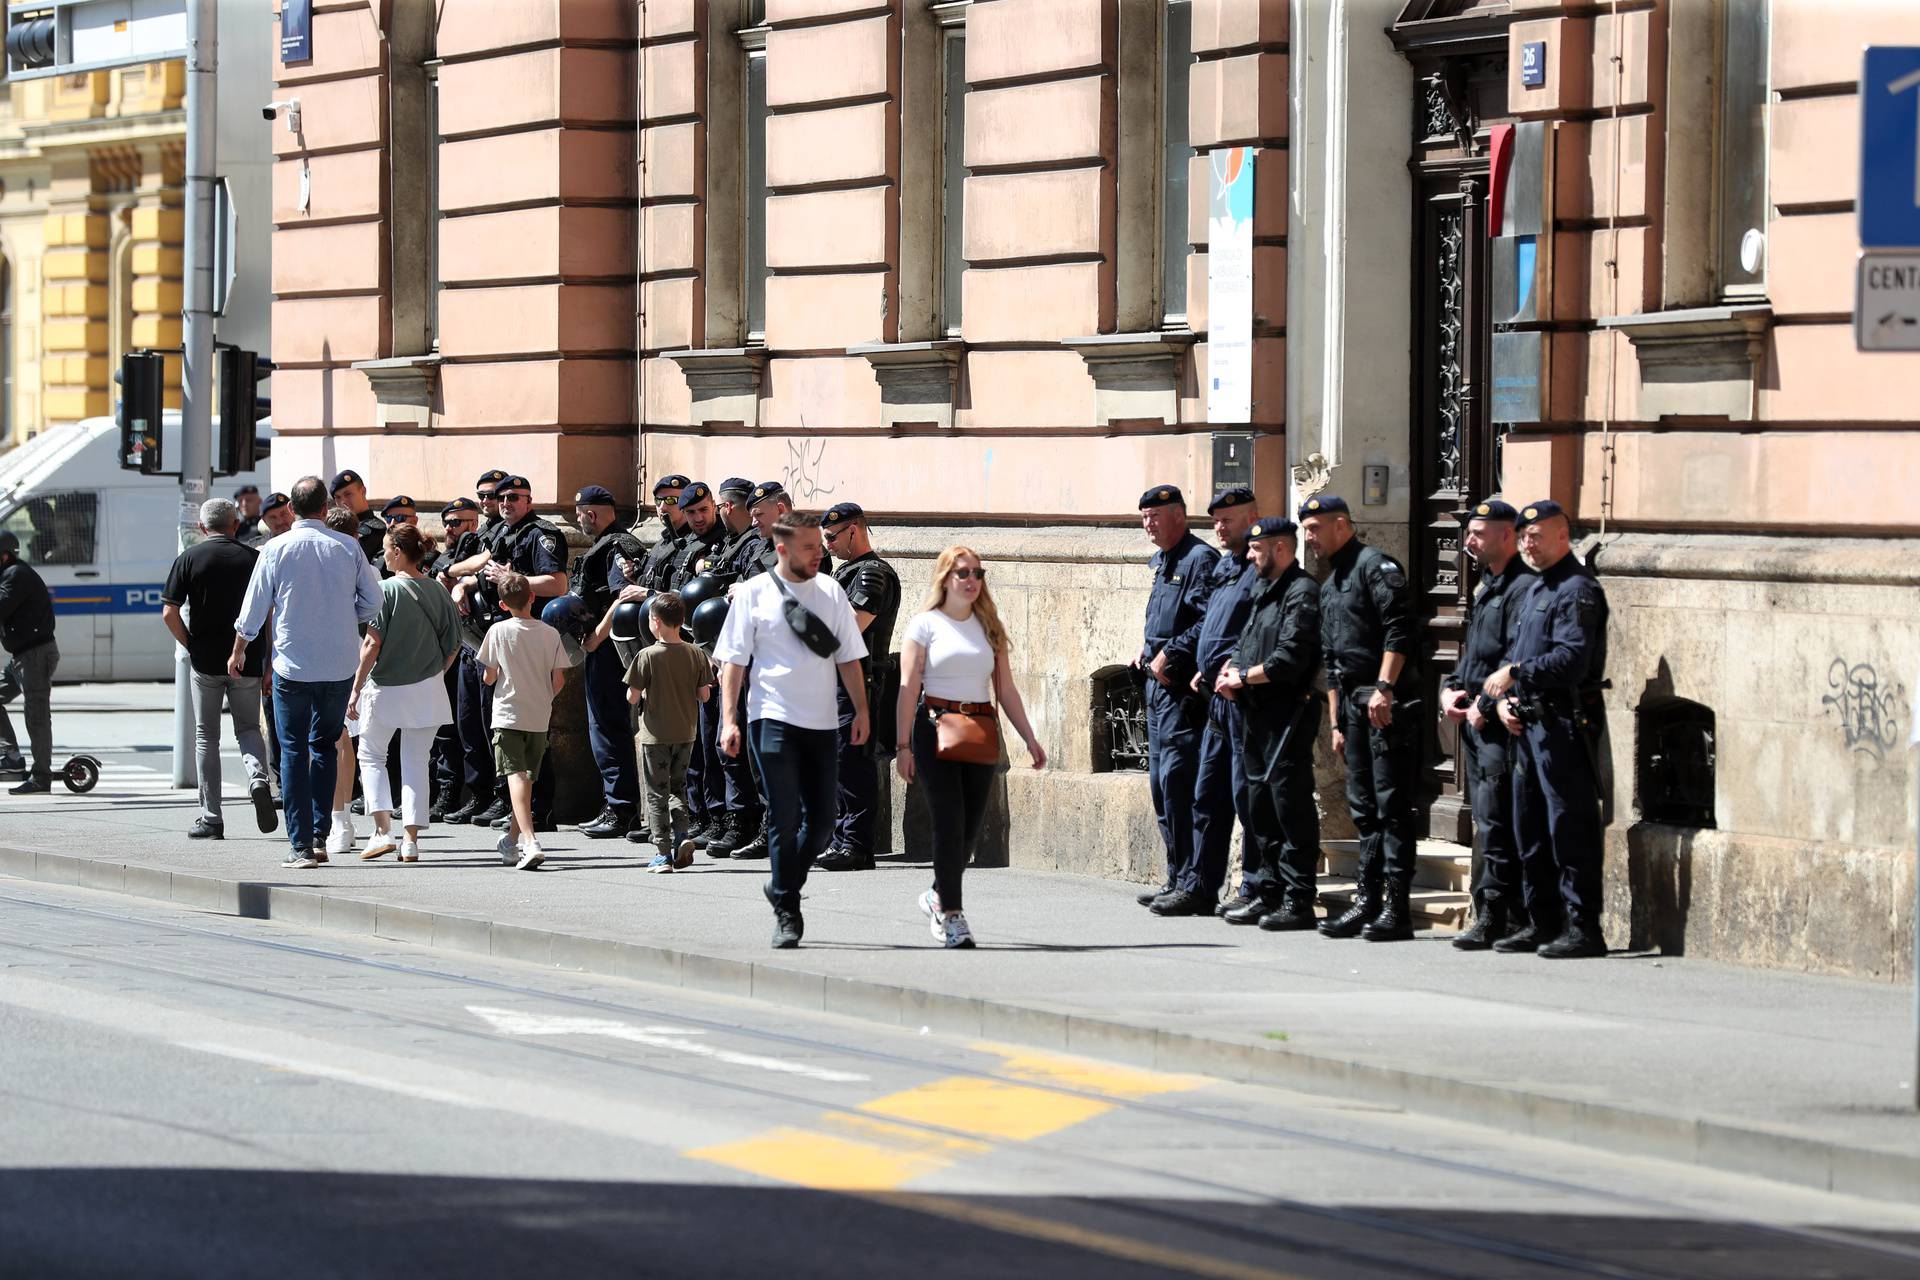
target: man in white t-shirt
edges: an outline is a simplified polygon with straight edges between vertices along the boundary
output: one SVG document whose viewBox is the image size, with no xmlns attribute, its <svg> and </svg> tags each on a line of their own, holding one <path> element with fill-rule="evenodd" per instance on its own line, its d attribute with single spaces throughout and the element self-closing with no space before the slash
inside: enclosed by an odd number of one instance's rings
<svg viewBox="0 0 1920 1280">
<path fill-rule="evenodd" d="M 739 754 L 744 736 L 759 768 L 765 792 L 772 873 L 764 891 L 777 916 L 772 946 L 783 949 L 797 946 L 804 930 L 799 902 L 809 868 L 831 839 L 836 815 L 838 714 L 835 681 L 844 687 L 856 711 L 850 739 L 857 746 L 869 737 L 869 719 L 861 661 L 867 652 L 851 605 L 839 583 L 818 573 L 825 550 L 818 517 L 787 511 L 771 527 L 778 562 L 773 570 L 748 580 L 736 590 L 713 655 L 721 667 L 721 751 L 732 758 Z M 796 602 L 812 615 L 820 653 L 809 646 L 789 620 L 786 610 Z M 754 669 L 746 700 L 747 727 L 737 721 L 738 697 L 749 663 Z"/>
</svg>

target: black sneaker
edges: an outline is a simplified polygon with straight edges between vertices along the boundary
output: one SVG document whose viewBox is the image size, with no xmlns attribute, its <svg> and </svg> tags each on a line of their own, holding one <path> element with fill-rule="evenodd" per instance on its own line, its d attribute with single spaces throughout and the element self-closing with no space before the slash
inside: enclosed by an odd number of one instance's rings
<svg viewBox="0 0 1920 1280">
<path fill-rule="evenodd" d="M 828 851 L 815 864 L 818 869 L 831 872 L 871 870 L 875 868 L 875 859 L 871 853 L 857 854 L 848 850 L 836 848 Z"/>
<path fill-rule="evenodd" d="M 204 839 L 219 840 L 224 838 L 224 823 L 200 817 L 191 825 L 187 834 L 190 839 Z"/>
<path fill-rule="evenodd" d="M 25 773 L 28 767 L 26 759 L 18 754 L 0 756 L 0 773 Z"/>
<path fill-rule="evenodd" d="M 264 833 L 273 832 L 278 824 L 271 788 L 264 780 L 250 785 L 250 795 L 256 815 L 256 823 L 259 830 Z"/>
<path fill-rule="evenodd" d="M 776 921 L 771 943 L 773 949 L 793 949 L 798 947 L 804 933 L 804 922 L 799 910 L 776 910 Z"/>
<path fill-rule="evenodd" d="M 451 809 L 444 815 L 444 821 L 449 824 L 458 825 L 471 824 L 473 819 L 483 809 L 478 797 L 465 802 L 459 806 Z"/>
<path fill-rule="evenodd" d="M 691 840 L 697 848 L 705 848 L 712 840 L 720 835 L 724 828 L 717 815 L 705 814 L 694 821 L 687 838 Z"/>
<path fill-rule="evenodd" d="M 1136 895 L 1136 902 L 1143 907 L 1151 907 L 1159 899 L 1175 892 L 1175 885 L 1169 881 L 1158 888 L 1146 891 Z"/>
<path fill-rule="evenodd" d="M 1315 929 L 1316 919 L 1311 901 L 1286 902 L 1280 909 L 1269 911 L 1260 917 L 1257 925 L 1264 931 L 1273 932 L 1302 931 Z"/>
<path fill-rule="evenodd" d="M 10 794 L 22 795 L 48 793 L 52 790 L 50 781 L 30 777 L 19 784 L 10 789 Z"/>
<path fill-rule="evenodd" d="M 578 829 L 581 834 L 592 839 L 616 838 L 625 834 L 631 822 L 630 815 L 621 810 L 609 807 L 605 809 L 594 819 L 587 823 L 580 825 Z"/>
<path fill-rule="evenodd" d="M 1214 901 L 1198 894 L 1182 890 L 1175 891 L 1155 900 L 1149 909 L 1155 914 L 1164 917 L 1195 916 L 1208 916 L 1214 913 Z"/>
</svg>

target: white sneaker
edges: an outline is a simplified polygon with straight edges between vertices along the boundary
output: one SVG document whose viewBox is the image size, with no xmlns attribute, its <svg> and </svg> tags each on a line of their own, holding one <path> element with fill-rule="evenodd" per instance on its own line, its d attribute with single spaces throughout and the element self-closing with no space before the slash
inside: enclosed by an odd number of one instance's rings
<svg viewBox="0 0 1920 1280">
<path fill-rule="evenodd" d="M 523 870 L 533 870 L 544 860 L 544 853 L 530 835 L 522 845 L 519 859 L 516 865 L 516 869 Z"/>
<path fill-rule="evenodd" d="M 338 854 L 343 855 L 351 851 L 355 836 L 349 811 L 340 811 L 333 814 L 330 833 L 325 842 L 325 852 L 330 855 Z"/>
<path fill-rule="evenodd" d="M 975 943 L 963 914 L 955 913 L 944 917 L 942 935 L 943 945 L 949 949 L 974 949 Z"/>
<path fill-rule="evenodd" d="M 372 860 L 377 859 L 398 848 L 398 843 L 391 832 L 386 833 L 374 832 L 369 835 L 360 856 L 362 860 Z"/>
<path fill-rule="evenodd" d="M 402 839 L 399 849 L 398 861 L 405 863 L 417 862 L 419 858 L 419 853 L 416 840 L 409 837 Z"/>
<path fill-rule="evenodd" d="M 919 908 L 928 916 L 930 931 L 936 941 L 945 942 L 946 936 L 944 924 L 944 917 L 936 891 L 928 888 L 918 899 Z"/>
<path fill-rule="evenodd" d="M 496 844 L 496 851 L 500 856 L 502 864 L 511 867 L 515 865 L 519 858 L 518 838 L 510 833 L 503 833 Z"/>
</svg>

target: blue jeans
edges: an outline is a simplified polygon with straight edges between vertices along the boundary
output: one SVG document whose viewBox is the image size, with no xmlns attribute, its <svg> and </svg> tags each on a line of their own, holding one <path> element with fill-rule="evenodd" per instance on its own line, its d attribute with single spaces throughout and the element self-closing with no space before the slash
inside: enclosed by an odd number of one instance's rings
<svg viewBox="0 0 1920 1280">
<path fill-rule="evenodd" d="M 751 722 L 748 735 L 765 789 L 771 870 L 767 896 L 776 910 L 799 910 L 807 873 L 832 836 L 836 816 L 837 776 L 836 729 L 810 730 L 767 718 Z"/>
<path fill-rule="evenodd" d="M 285 823 L 291 848 L 300 853 L 323 842 L 330 833 L 331 807 L 337 772 L 337 744 L 343 729 L 351 679 L 317 682 L 291 681 L 276 674 L 274 678 L 274 709 L 283 755 L 281 775 Z"/>
</svg>

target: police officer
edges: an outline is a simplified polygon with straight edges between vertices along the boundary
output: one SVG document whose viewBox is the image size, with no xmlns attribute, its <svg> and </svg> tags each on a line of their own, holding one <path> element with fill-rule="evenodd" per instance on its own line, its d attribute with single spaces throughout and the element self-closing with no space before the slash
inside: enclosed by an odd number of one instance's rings
<svg viewBox="0 0 1920 1280">
<path fill-rule="evenodd" d="M 381 516 L 387 525 L 400 524 L 418 525 L 419 521 L 416 505 L 410 496 L 398 495 L 388 500 L 383 506 Z"/>
<path fill-rule="evenodd" d="M 232 537 L 244 545 L 257 546 L 256 535 L 258 534 L 262 503 L 260 491 L 256 485 L 248 484 L 236 490 L 233 497 L 240 514 L 240 519 Z"/>
<path fill-rule="evenodd" d="M 1572 552 L 1570 519 L 1558 503 L 1547 499 L 1523 507 L 1517 520 L 1522 555 L 1539 576 L 1520 603 L 1521 618 L 1506 663 L 1488 677 L 1482 689 L 1496 703 L 1500 721 L 1513 736 L 1512 796 L 1529 925 L 1493 945 L 1502 952 L 1534 951 L 1546 958 L 1605 957 L 1608 949 L 1598 921 L 1602 907 L 1602 827 L 1599 804 L 1599 737 L 1604 728 L 1603 689 L 1608 608 L 1602 586 Z"/>
<path fill-rule="evenodd" d="M 1143 528 L 1157 549 L 1149 561 L 1153 579 L 1146 611 L 1144 644 L 1133 665 L 1145 673 L 1150 793 L 1166 849 L 1166 883 L 1138 896 L 1137 901 L 1148 907 L 1178 890 L 1178 877 L 1194 857 L 1193 804 L 1202 731 L 1205 724 L 1207 700 L 1190 687 L 1196 669 L 1191 657 L 1212 587 L 1212 571 L 1219 555 L 1190 532 L 1184 498 L 1177 486 L 1160 485 L 1147 490 L 1138 501 Z M 1182 639 L 1191 630 L 1191 642 Z"/>
<path fill-rule="evenodd" d="M 670 583 L 673 561 L 683 547 L 687 534 L 687 523 L 678 501 L 684 490 L 694 482 L 683 475 L 671 474 L 656 480 L 652 491 L 655 507 L 662 521 L 660 535 L 647 550 L 645 560 L 636 573 L 628 573 L 630 580 L 650 592 L 665 591 Z"/>
<path fill-rule="evenodd" d="M 500 525 L 496 485 L 508 475 L 501 469 L 488 469 L 475 481 L 475 499 L 458 498 L 442 510 L 450 544 L 436 562 L 436 577 L 453 593 L 462 615 L 462 649 L 455 666 L 454 726 L 458 736 L 466 800 L 446 813 L 445 820 L 452 823 L 473 822 L 491 812 L 497 780 L 492 753 L 490 711 L 492 690 L 484 681 L 484 670 L 477 658 L 477 648 L 494 610 L 484 580 L 475 577 L 489 559 L 484 540 Z M 475 579 L 467 590 L 460 589 L 463 578 Z"/>
<path fill-rule="evenodd" d="M 475 496 L 480 508 L 479 532 L 484 535 L 500 524 L 501 518 L 496 490 L 499 481 L 506 479 L 509 473 L 501 469 L 495 468 L 482 473 L 476 483 Z"/>
<path fill-rule="evenodd" d="M 1417 763 L 1418 675 L 1414 658 L 1417 630 L 1406 574 L 1396 559 L 1358 540 L 1345 499 L 1324 494 L 1302 502 L 1298 512 L 1307 543 L 1331 568 L 1321 587 L 1321 623 L 1334 751 L 1343 755 L 1348 770 L 1347 799 L 1360 844 L 1359 886 L 1350 909 L 1318 926 L 1325 936 L 1344 939 L 1358 934 L 1373 942 L 1408 940 L 1412 935 L 1409 895 L 1416 855 L 1414 796 Z"/>
<path fill-rule="evenodd" d="M 482 563 L 455 566 L 463 575 L 455 589 L 456 604 L 478 600 L 485 609 L 484 625 L 489 627 L 508 616 L 498 601 L 498 583 L 511 570 L 528 578 L 537 611 L 549 599 L 567 592 L 568 582 L 565 536 L 557 527 L 533 512 L 531 483 L 523 476 L 510 475 L 495 484 L 502 521 L 482 539 Z M 537 831 L 551 831 L 554 784 L 550 763 L 545 763 L 534 783 L 533 814 Z M 504 825 L 510 816 L 505 779 L 495 773 L 492 804 L 470 819 L 477 825 Z M 491 730 L 491 686 L 487 686 L 482 710 Z"/>
<path fill-rule="evenodd" d="M 1305 930 L 1314 927 L 1317 865 L 1320 856 L 1319 817 L 1314 795 L 1313 754 L 1321 706 L 1315 683 L 1322 660 L 1319 584 L 1297 563 L 1298 528 L 1292 520 L 1270 517 L 1258 520 L 1249 531 L 1249 547 L 1256 578 L 1251 611 L 1232 658 L 1216 685 L 1240 708 L 1248 794 L 1242 892 L 1222 915 L 1231 924 L 1255 924 L 1267 931 Z"/>
<path fill-rule="evenodd" d="M 1257 518 L 1252 491 L 1244 486 L 1223 489 L 1208 506 L 1221 555 L 1212 563 L 1205 612 L 1200 626 L 1175 637 L 1166 649 L 1182 666 L 1193 668 L 1188 690 L 1208 707 L 1206 725 L 1201 735 L 1192 805 L 1192 848 L 1187 863 L 1176 871 L 1174 891 L 1155 900 L 1150 909 L 1161 917 L 1213 914 L 1226 875 L 1234 818 L 1238 814 L 1244 832 L 1248 827 L 1240 709 L 1232 698 L 1217 690 L 1214 683 L 1229 660 L 1251 607 L 1251 591 L 1256 575 L 1247 556 L 1248 531 Z"/>
<path fill-rule="evenodd" d="M 387 529 L 387 523 L 372 512 L 368 499 L 365 483 L 356 471 L 342 470 L 333 478 L 330 490 L 334 503 L 345 507 L 355 515 L 357 522 L 356 534 L 364 553 L 383 577 L 388 575 L 384 562 L 384 540 Z"/>
<path fill-rule="evenodd" d="M 719 548 L 726 531 L 720 520 L 712 491 L 707 484 L 696 481 L 684 486 L 677 503 L 687 527 L 670 567 L 664 588 L 678 592 L 692 579 L 717 566 Z M 690 827 L 725 822 L 725 774 L 716 762 L 719 755 L 717 744 L 720 717 L 717 698 L 712 697 L 700 705 L 699 735 L 687 774 Z M 707 850 L 717 856 L 714 847 L 710 842 Z"/>
<path fill-rule="evenodd" d="M 457 714 L 460 698 L 461 663 L 457 661 L 444 672 L 449 707 L 457 710 L 455 719 L 437 730 L 430 757 L 433 798 L 428 820 L 436 823 L 446 821 L 449 814 L 459 812 L 466 769 L 466 755 Z M 421 566 L 423 572 L 443 583 L 442 573 L 454 563 L 453 550 L 467 533 L 477 529 L 480 516 L 479 504 L 473 499 L 462 496 L 444 505 L 440 513 L 443 529 L 440 545 Z M 486 792 L 490 796 L 491 783 L 489 778 Z"/>
<path fill-rule="evenodd" d="M 1459 750 L 1465 761 L 1475 833 L 1471 885 L 1475 916 L 1472 926 L 1453 940 L 1454 948 L 1480 951 L 1523 927 L 1526 919 L 1512 817 L 1509 748 L 1512 736 L 1498 722 L 1496 706 L 1482 689 L 1487 678 L 1502 665 L 1514 639 L 1531 576 L 1517 550 L 1514 507 L 1499 498 L 1489 498 L 1470 509 L 1463 545 L 1482 573 L 1469 607 L 1466 635 L 1458 664 L 1443 686 L 1441 708 L 1447 719 L 1459 725 Z"/>
<path fill-rule="evenodd" d="M 285 493 L 276 491 L 266 495 L 262 506 L 260 522 L 255 532 L 255 540 L 251 545 L 259 546 L 289 530 L 296 523 L 289 496 Z"/>
<path fill-rule="evenodd" d="M 890 646 L 903 592 L 897 571 L 874 552 L 867 517 L 860 505 L 846 501 L 830 507 L 821 521 L 827 547 L 841 558 L 832 575 L 846 592 L 869 655 L 861 659 L 869 708 L 883 705 L 877 696 L 899 683 Z M 854 745 L 851 732 L 856 712 L 843 686 L 836 683 L 838 702 L 838 797 L 834 835 L 829 850 L 815 865 L 826 871 L 865 870 L 874 868 L 874 832 L 878 816 L 878 779 L 870 741 Z"/>
<path fill-rule="evenodd" d="M 729 857 L 735 849 L 751 845 L 762 824 L 763 806 L 750 752 L 729 757 L 718 749 L 719 704 L 709 699 L 713 712 L 702 709 L 701 736 L 695 750 L 700 754 L 704 778 L 716 771 L 723 780 L 723 802 L 689 833 L 696 845 L 715 857 Z M 718 516 L 723 536 L 707 562 L 705 573 L 729 587 L 761 572 L 761 539 L 751 519 L 750 508 L 754 483 L 738 476 L 725 478 L 716 492 Z M 741 697 L 744 705 L 745 684 L 743 680 Z"/>
<path fill-rule="evenodd" d="M 624 667 L 612 645 L 599 645 L 586 653 L 583 671 L 589 738 L 603 784 L 604 806 L 600 815 L 580 828 L 582 834 L 595 839 L 625 836 L 640 818 L 639 782 L 631 718 L 625 694 Z M 631 585 L 620 567 L 621 558 L 638 563 L 645 555 L 637 538 L 618 526 L 614 494 L 600 485 L 588 485 L 574 495 L 577 526 L 594 541 L 569 570 L 570 589 L 593 621 L 607 616 L 620 592 Z"/>
</svg>

